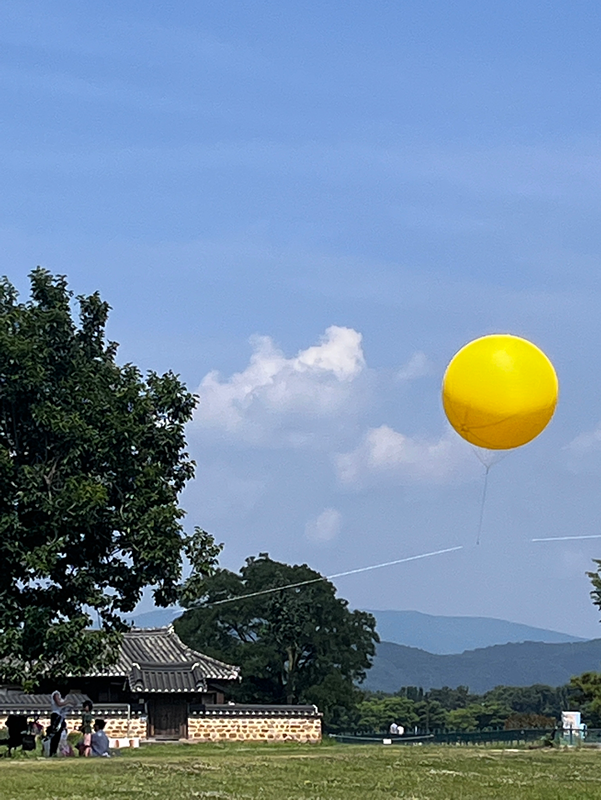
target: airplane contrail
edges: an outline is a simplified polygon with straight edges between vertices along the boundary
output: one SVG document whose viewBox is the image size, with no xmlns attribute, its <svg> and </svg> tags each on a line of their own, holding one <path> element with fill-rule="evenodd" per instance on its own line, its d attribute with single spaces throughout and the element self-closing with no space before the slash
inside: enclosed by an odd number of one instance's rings
<svg viewBox="0 0 601 800">
<path fill-rule="evenodd" d="M 593 535 L 588 535 L 570 536 L 558 537 L 538 538 L 534 538 L 530 540 L 533 542 L 556 541 L 578 540 L 589 539 L 596 539 L 601 538 L 601 534 L 597 534 Z"/>
<path fill-rule="evenodd" d="M 463 546 L 452 547 L 382 563 L 330 575 L 307 580 L 278 587 L 270 588 L 234 597 L 216 601 L 202 605 L 194 606 L 196 608 L 208 608 L 223 604 L 267 594 L 300 587 L 319 582 L 329 580 L 385 567 L 422 559 L 438 555 L 463 549 Z"/>
</svg>

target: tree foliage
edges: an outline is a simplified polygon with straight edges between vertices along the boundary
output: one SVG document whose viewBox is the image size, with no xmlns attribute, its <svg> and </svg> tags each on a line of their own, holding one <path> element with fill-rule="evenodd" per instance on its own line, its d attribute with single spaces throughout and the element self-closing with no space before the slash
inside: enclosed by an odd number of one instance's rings
<svg viewBox="0 0 601 800">
<path fill-rule="evenodd" d="M 570 682 L 573 698 L 589 725 L 596 727 L 601 727 L 601 673 L 588 671 L 580 675 L 572 677 Z M 591 597 L 594 605 L 601 609 L 601 560 L 595 558 L 596 571 L 586 572 L 592 584 Z"/>
<path fill-rule="evenodd" d="M 193 463 L 185 450 L 184 427 L 194 411 L 195 400 L 175 375 L 150 372 L 145 379 L 134 365 L 115 363 L 117 344 L 106 340 L 105 329 L 109 307 L 97 294 L 78 297 L 79 323 L 72 318 L 72 298 L 65 279 L 38 268 L 31 275 L 31 300 L 20 303 L 16 291 L 6 278 L 0 282 L 0 605 L 0 661 L 4 678 L 34 683 L 42 676 L 82 673 L 114 654 L 119 632 L 125 628 L 121 615 L 134 609 L 144 587 L 151 587 L 158 606 L 175 602 L 186 587 L 181 582 L 183 553 L 193 562 L 188 591 L 198 578 L 211 570 L 219 550 L 209 535 L 198 529 L 193 536 L 183 535 L 178 495 L 193 474 Z M 88 631 L 93 620 L 100 622 L 100 630 Z"/>
<path fill-rule="evenodd" d="M 573 694 L 569 686 L 552 687 L 544 684 L 535 684 L 527 687 L 497 686 L 484 695 L 487 702 L 495 702 L 506 707 L 519 714 L 527 714 L 543 716 L 560 720 L 562 711 L 568 710 L 572 702 Z"/>
<path fill-rule="evenodd" d="M 190 646 L 241 667 L 242 682 L 233 692 L 233 697 L 241 702 L 270 703 L 316 703 L 324 713 L 327 725 L 341 726 L 348 710 L 354 707 L 358 698 L 354 683 L 362 681 L 374 655 L 377 638 L 374 617 L 366 612 L 349 610 L 347 601 L 336 596 L 336 587 L 306 565 L 290 565 L 272 560 L 263 552 L 257 557 L 248 558 L 238 574 L 224 569 L 205 579 L 195 607 L 189 608 L 175 624 L 179 636 Z M 294 588 L 262 594 L 251 595 L 291 584 L 305 584 Z M 230 603 L 221 601 L 241 598 Z"/>
<path fill-rule="evenodd" d="M 449 711 L 467 707 L 469 704 L 478 700 L 478 695 L 470 694 L 468 686 L 460 686 L 453 688 L 445 686 L 439 689 L 432 689 L 426 694 L 430 699 L 438 701 L 445 710 Z M 415 687 L 407 687 L 412 689 Z"/>
<path fill-rule="evenodd" d="M 508 730 L 525 729 L 533 729 L 538 728 L 547 729 L 554 728 L 558 722 L 556 718 L 534 713 L 529 713 L 525 712 L 521 713 L 516 712 L 506 719 L 504 727 Z"/>
<path fill-rule="evenodd" d="M 596 571 L 588 572 L 586 573 L 590 580 L 593 588 L 590 594 L 594 605 L 601 609 L 601 560 L 593 559 L 594 562 L 597 566 Z"/>
<path fill-rule="evenodd" d="M 589 671 L 577 676 L 573 676 L 570 681 L 570 685 L 573 693 L 574 704 L 580 709 L 587 724 L 593 727 L 601 727 L 601 673 Z"/>
<path fill-rule="evenodd" d="M 472 694 L 466 686 L 444 687 L 427 691 L 420 687 L 411 686 L 403 687 L 394 695 L 365 692 L 354 716 L 349 716 L 350 724 L 346 731 L 354 733 L 385 733 L 393 721 L 402 724 L 407 731 L 417 728 L 420 733 L 433 732 L 441 730 L 456 731 L 468 731 L 531 727 L 552 728 L 561 718 L 561 712 L 578 704 L 574 693 L 577 679 L 572 679 L 573 686 L 552 687 L 538 684 L 526 687 L 498 686 L 482 695 Z M 593 693 L 597 686 L 601 687 L 601 676 L 597 676 L 598 684 L 590 674 L 585 684 Z M 590 718 L 591 706 L 583 706 Z"/>
<path fill-rule="evenodd" d="M 354 732 L 363 733 L 380 732 L 384 733 L 388 732 L 390 725 L 394 722 L 403 726 L 406 731 L 412 731 L 419 722 L 419 716 L 416 709 L 416 703 L 405 697 L 391 696 L 369 698 L 364 699 L 358 706 L 359 717 Z"/>
</svg>

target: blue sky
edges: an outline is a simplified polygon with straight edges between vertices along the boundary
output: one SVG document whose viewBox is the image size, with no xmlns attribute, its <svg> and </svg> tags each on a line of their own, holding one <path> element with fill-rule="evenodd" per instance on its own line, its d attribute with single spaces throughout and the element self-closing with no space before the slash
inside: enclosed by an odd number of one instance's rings
<svg viewBox="0 0 601 800">
<path fill-rule="evenodd" d="M 245 557 L 263 550 L 282 560 L 306 562 L 327 574 L 463 543 L 461 552 L 339 580 L 339 591 L 358 607 L 414 609 L 429 613 L 494 616 L 591 637 L 600 634 L 585 572 L 601 552 L 601 540 L 532 544 L 531 537 L 600 534 L 601 492 L 601 270 L 600 7 L 594 2 L 327 2 L 87 3 L 6 1 L 0 8 L 1 119 L 0 269 L 25 293 L 28 273 L 37 264 L 67 275 L 76 294 L 98 289 L 113 307 L 109 334 L 121 343 L 120 358 L 146 369 L 175 369 L 202 400 L 188 438 L 199 468 L 183 499 L 189 525 L 200 524 L 226 544 L 222 563 L 237 568 Z M 439 399 L 442 372 L 455 351 L 472 337 L 504 330 L 532 339 L 552 357 L 561 381 L 561 399 L 556 416 L 542 437 L 492 468 L 481 546 L 474 547 L 482 476 L 479 462 L 446 426 Z"/>
</svg>

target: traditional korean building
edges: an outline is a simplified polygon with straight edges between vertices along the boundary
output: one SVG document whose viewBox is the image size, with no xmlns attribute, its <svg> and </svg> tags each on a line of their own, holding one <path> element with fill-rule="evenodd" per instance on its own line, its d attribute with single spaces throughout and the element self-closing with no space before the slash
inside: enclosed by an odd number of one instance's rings
<svg viewBox="0 0 601 800">
<path fill-rule="evenodd" d="M 125 634 L 117 663 L 96 674 L 72 681 L 73 690 L 86 694 L 97 705 L 127 705 L 133 718 L 145 717 L 147 725 L 147 738 L 188 738 L 188 716 L 192 710 L 223 703 L 228 684 L 240 680 L 239 668 L 211 658 L 188 647 L 179 639 L 172 625 L 162 628 L 133 629 Z"/>
<path fill-rule="evenodd" d="M 273 740 L 318 741 L 321 737 L 321 721 L 316 706 L 258 706 L 226 704 L 228 686 L 241 679 L 239 668 L 214 659 L 188 647 L 180 640 L 172 625 L 164 628 L 133 629 L 124 635 L 118 663 L 94 674 L 69 680 L 68 690 L 78 707 L 86 697 L 94 702 L 94 714 L 107 720 L 106 733 L 113 738 L 152 740 Z M 50 693 L 57 687 L 49 684 L 41 687 L 44 694 L 30 695 L 16 690 L 0 689 L 0 725 L 7 714 L 18 713 L 41 717 L 42 724 L 48 724 L 45 718 L 50 709 Z M 79 712 L 74 710 L 68 719 L 70 728 L 77 729 Z"/>
</svg>

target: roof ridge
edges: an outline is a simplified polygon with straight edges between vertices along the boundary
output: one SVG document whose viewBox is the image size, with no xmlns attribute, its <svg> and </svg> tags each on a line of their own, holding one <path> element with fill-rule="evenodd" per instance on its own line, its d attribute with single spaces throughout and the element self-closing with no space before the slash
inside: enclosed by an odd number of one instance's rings
<svg viewBox="0 0 601 800">
<path fill-rule="evenodd" d="M 96 674 L 127 676 L 138 670 L 143 671 L 155 671 L 172 674 L 193 670 L 197 663 L 206 680 L 240 680 L 240 668 L 195 650 L 182 641 L 172 625 L 153 628 L 133 629 L 125 633 L 118 662 L 102 670 L 98 670 Z"/>
<path fill-rule="evenodd" d="M 175 629 L 171 623 L 170 625 L 166 626 L 147 627 L 139 628 L 133 627 L 126 631 L 125 636 L 132 634 L 161 633 L 167 635 L 171 633 L 171 632 L 175 633 Z"/>
</svg>

